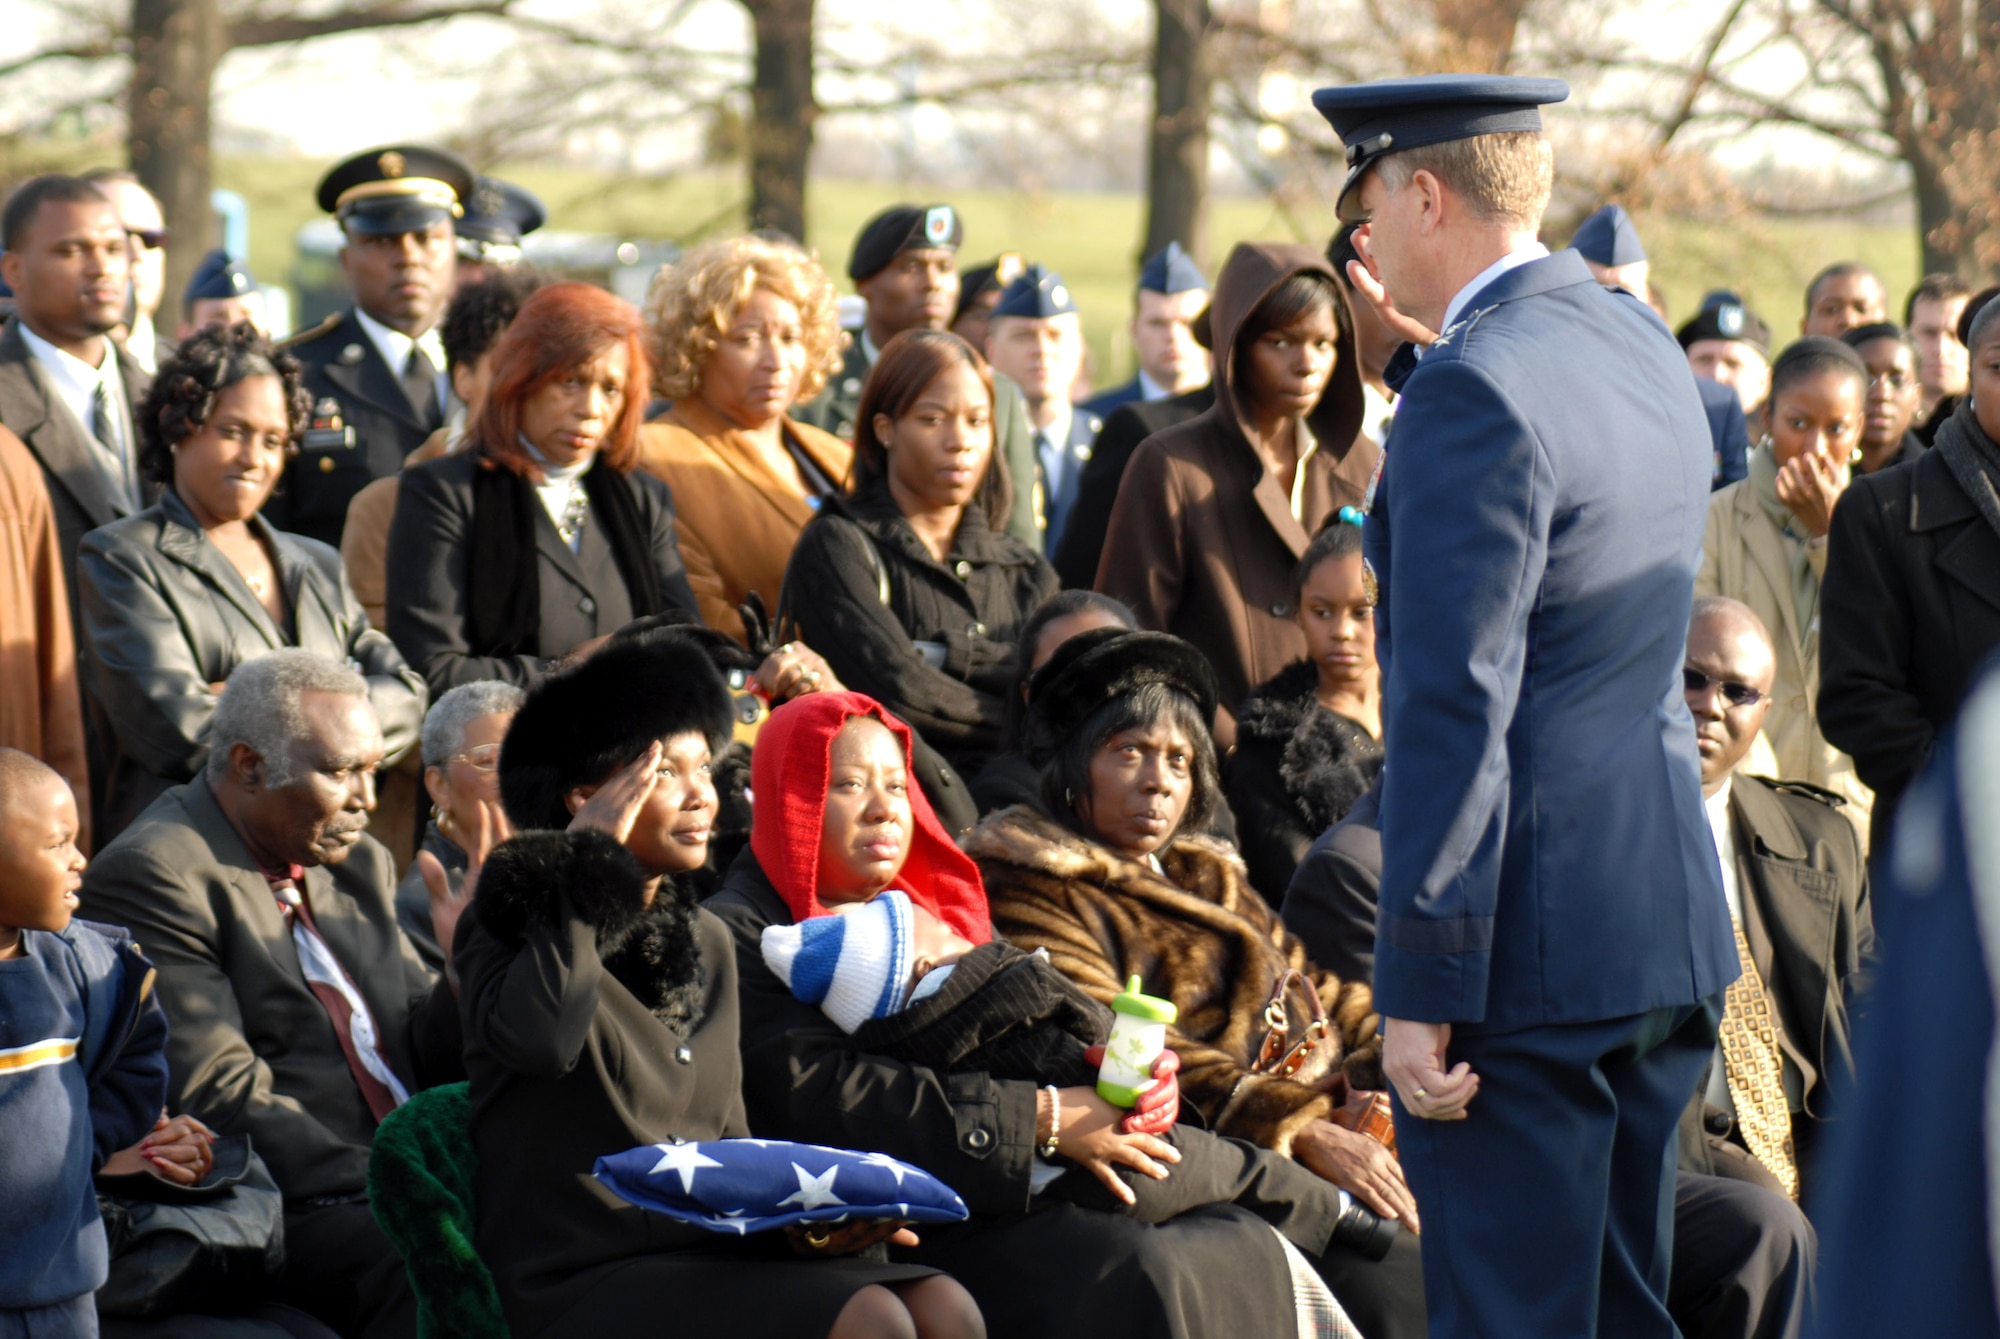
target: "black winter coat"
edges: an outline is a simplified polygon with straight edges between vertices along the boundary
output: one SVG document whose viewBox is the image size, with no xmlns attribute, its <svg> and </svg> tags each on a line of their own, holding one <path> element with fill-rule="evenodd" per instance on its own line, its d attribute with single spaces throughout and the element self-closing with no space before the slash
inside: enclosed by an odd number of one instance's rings
<svg viewBox="0 0 2000 1339">
<path fill-rule="evenodd" d="M 1058 589 L 1054 571 L 1040 554 L 1008 535 L 993 533 L 976 507 L 968 507 L 945 562 L 936 562 L 904 517 L 883 483 L 845 500 L 830 499 L 801 533 L 787 569 L 779 621 L 822 655 L 848 688 L 870 695 L 914 728 L 963 775 L 970 776 L 999 748 L 1005 720 L 1004 697 L 1013 682 L 1016 633 L 1029 614 Z M 931 644 L 942 657 L 941 669 L 926 660 L 917 643 Z"/>
<path fill-rule="evenodd" d="M 1317 671 L 1310 661 L 1298 661 L 1252 691 L 1239 709 L 1237 744 L 1224 769 L 1224 790 L 1240 832 L 1252 835 L 1242 846 L 1252 885 L 1275 908 L 1281 908 L 1293 875 L 1314 841 L 1343 817 L 1374 780 L 1382 765 L 1382 744 L 1357 723 L 1321 706 L 1316 697 Z"/>
<path fill-rule="evenodd" d="M 1137 401 L 1111 411 L 1092 446 L 1092 454 L 1079 476 L 1077 496 L 1052 558 L 1064 588 L 1089 589 L 1093 587 L 1118 490 L 1129 461 L 1142 443 L 1156 432 L 1200 416 L 1213 406 L 1216 394 L 1211 384 L 1160 401 Z"/>
<path fill-rule="evenodd" d="M 670 880 L 646 907 L 643 876 L 632 858 L 606 834 L 534 832 L 515 839 L 490 856 L 455 941 L 477 1153 L 477 1250 L 493 1271 L 513 1333 L 530 1336 L 560 1323 L 562 1332 L 640 1333 L 659 1322 L 653 1307 L 670 1305 L 677 1334 L 824 1334 L 854 1291 L 866 1284 L 916 1280 L 931 1271 L 859 1260 L 794 1260 L 777 1233 L 730 1239 L 627 1204 L 591 1176 L 596 1158 L 651 1143 L 745 1137 L 734 957 L 728 931 Z"/>
<path fill-rule="evenodd" d="M 1933 449 L 1902 465 L 1855 479 L 1834 509 L 1822 593 L 1821 664 L 1818 714 L 1825 739 L 1853 759 L 1859 778 L 1877 793 L 1872 815 L 1871 850 L 1885 849 L 1898 799 L 1928 761 L 1938 738 L 1957 713 L 1982 659 L 2000 645 L 2000 537 L 1981 515 L 1940 452 Z M 1961 410 L 1940 432 L 1980 431 L 1970 412 Z"/>
</svg>

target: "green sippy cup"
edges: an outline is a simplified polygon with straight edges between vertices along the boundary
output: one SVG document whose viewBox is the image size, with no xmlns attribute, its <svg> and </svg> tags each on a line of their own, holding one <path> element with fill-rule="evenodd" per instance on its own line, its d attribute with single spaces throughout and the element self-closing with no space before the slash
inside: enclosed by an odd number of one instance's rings
<svg viewBox="0 0 2000 1339">
<path fill-rule="evenodd" d="M 1140 1095 L 1156 1083 L 1151 1071 L 1166 1048 L 1166 1027 L 1177 1020 L 1177 1008 L 1171 1001 L 1143 994 L 1139 976 L 1132 975 L 1124 992 L 1113 998 L 1114 1021 L 1096 1084 L 1099 1096 L 1115 1106 L 1127 1109 L 1135 1107 Z"/>
</svg>

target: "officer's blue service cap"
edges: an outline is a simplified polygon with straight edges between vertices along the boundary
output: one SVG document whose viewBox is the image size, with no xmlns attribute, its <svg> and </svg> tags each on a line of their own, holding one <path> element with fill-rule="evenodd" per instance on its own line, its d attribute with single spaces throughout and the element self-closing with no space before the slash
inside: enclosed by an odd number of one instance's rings
<svg viewBox="0 0 2000 1339">
<path fill-rule="evenodd" d="M 1571 239 L 1570 246 L 1588 261 L 1602 266 L 1619 267 L 1643 262 L 1648 258 L 1632 218 L 1621 205 L 1611 204 L 1599 209 L 1579 225 Z"/>
<path fill-rule="evenodd" d="M 1769 326 L 1745 305 L 1737 294 L 1721 291 L 1707 295 L 1700 310 L 1676 331 L 1676 338 L 1684 350 L 1697 342 L 1711 340 L 1736 341 L 1748 344 L 1769 358 L 1771 336 Z"/>
<path fill-rule="evenodd" d="M 1493 75 L 1445 74 L 1399 78 L 1321 89 L 1313 94 L 1314 107 L 1328 120 L 1346 147 L 1348 170 L 1335 204 L 1345 218 L 1347 201 L 1372 163 L 1389 153 L 1487 134 L 1542 130 L 1541 107 L 1568 99 L 1570 88 L 1560 79 Z"/>
<path fill-rule="evenodd" d="M 395 145 L 368 150 L 339 163 L 322 178 L 317 191 L 318 207 L 335 216 L 347 230 L 366 235 L 388 235 L 421 231 L 443 221 L 459 219 L 475 188 L 476 174 L 464 158 L 445 150 L 419 145 Z"/>
<path fill-rule="evenodd" d="M 1167 245 L 1146 260 L 1139 276 L 1138 290 L 1169 295 L 1192 291 L 1208 291 L 1211 285 L 1199 267 L 1177 241 L 1169 241 Z"/>
<path fill-rule="evenodd" d="M 899 204 L 881 212 L 865 224 L 858 235 L 850 259 L 848 273 L 851 280 L 860 281 L 879 273 L 904 251 L 926 249 L 958 250 L 963 238 L 962 226 L 956 211 L 947 204 L 919 205 Z"/>
<path fill-rule="evenodd" d="M 460 256 L 492 264 L 507 264 L 520 260 L 522 238 L 543 226 L 548 218 L 542 200 L 523 187 L 492 177 L 479 177 L 456 228 Z"/>
<path fill-rule="evenodd" d="M 230 257 L 225 250 L 218 248 L 208 252 L 199 263 L 185 291 L 184 300 L 188 305 L 201 300 L 224 300 L 242 297 L 256 290 L 257 285 L 249 270 L 242 264 Z"/>
<path fill-rule="evenodd" d="M 1078 310 L 1066 285 L 1060 275 L 1040 264 L 1029 264 L 1022 273 L 1007 286 L 991 314 L 994 318 L 1017 317 L 1044 319 L 1074 313 Z"/>
</svg>

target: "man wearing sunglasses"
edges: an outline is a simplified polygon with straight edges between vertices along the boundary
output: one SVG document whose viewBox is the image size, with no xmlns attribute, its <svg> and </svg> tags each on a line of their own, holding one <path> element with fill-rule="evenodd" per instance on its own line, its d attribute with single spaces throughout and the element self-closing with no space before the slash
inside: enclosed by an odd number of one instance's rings
<svg viewBox="0 0 2000 1339">
<path fill-rule="evenodd" d="M 154 323 L 165 292 L 166 247 L 170 237 L 159 201 L 139 181 L 133 171 L 103 167 L 84 174 L 83 179 L 96 186 L 110 201 L 127 236 L 131 287 L 129 316 L 123 346 L 149 377 L 172 354 L 172 345 L 159 337 Z"/>
<path fill-rule="evenodd" d="M 1849 1004 L 1862 967 L 1874 950 L 1867 874 L 1855 828 L 1839 813 L 1841 798 L 1804 783 L 1770 780 L 1736 771 L 1755 743 L 1771 700 L 1776 655 L 1768 631 L 1750 607 L 1725 597 L 1705 597 L 1693 603 L 1683 674 L 1686 699 L 1695 727 L 1704 797 L 1744 971 L 1727 992 L 1719 1046 L 1695 1100 L 1706 1136 L 1698 1148 L 1683 1147 L 1683 1166 L 1706 1159 L 1713 1165 L 1690 1168 L 1752 1181 L 1796 1196 L 1837 1074 L 1851 1071 Z"/>
</svg>

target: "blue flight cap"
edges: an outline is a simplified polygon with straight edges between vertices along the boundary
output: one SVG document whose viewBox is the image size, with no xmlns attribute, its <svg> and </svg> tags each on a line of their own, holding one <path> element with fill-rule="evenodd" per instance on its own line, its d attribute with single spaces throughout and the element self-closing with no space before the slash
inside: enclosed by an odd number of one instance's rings
<svg viewBox="0 0 2000 1339">
<path fill-rule="evenodd" d="M 1560 79 L 1473 74 L 1443 74 L 1399 78 L 1321 89 L 1313 93 L 1313 105 L 1331 124 L 1346 147 L 1348 171 L 1335 202 L 1339 212 L 1370 166 L 1388 153 L 1487 134 L 1542 130 L 1541 106 L 1566 101 L 1570 87 Z"/>
<path fill-rule="evenodd" d="M 1631 217 L 1621 205 L 1611 204 L 1601 208 L 1580 224 L 1573 235 L 1569 245 L 1585 259 L 1601 266 L 1618 267 L 1644 262 L 1648 258 Z"/>
<path fill-rule="evenodd" d="M 1029 264 L 1022 273 L 1007 286 L 991 313 L 992 318 L 1023 317 L 1033 319 L 1045 319 L 1078 312 L 1069 290 L 1059 275 L 1041 264 Z"/>
<path fill-rule="evenodd" d="M 198 300 L 223 300 L 242 297 L 256 290 L 256 282 L 245 266 L 230 257 L 225 250 L 218 248 L 208 252 L 199 263 L 185 291 L 184 303 L 190 306 Z"/>
<path fill-rule="evenodd" d="M 547 212 L 539 198 L 525 188 L 493 177 L 479 177 L 455 230 L 462 258 L 493 264 L 507 264 L 520 260 L 522 237 L 545 225 Z"/>
<path fill-rule="evenodd" d="M 1191 291 L 1209 291 L 1211 285 L 1204 274 L 1178 242 L 1170 241 L 1165 247 L 1146 260 L 1140 273 L 1138 287 L 1140 291 L 1170 295 Z"/>
</svg>

